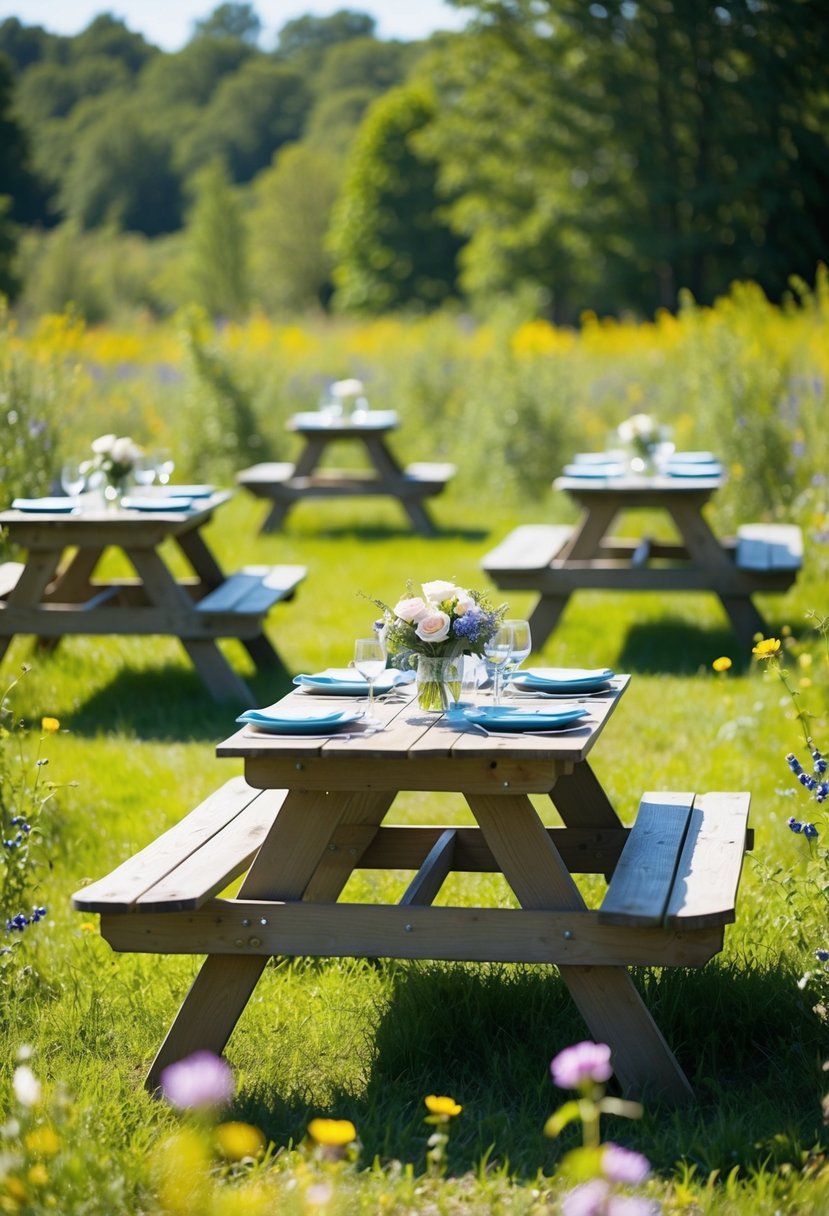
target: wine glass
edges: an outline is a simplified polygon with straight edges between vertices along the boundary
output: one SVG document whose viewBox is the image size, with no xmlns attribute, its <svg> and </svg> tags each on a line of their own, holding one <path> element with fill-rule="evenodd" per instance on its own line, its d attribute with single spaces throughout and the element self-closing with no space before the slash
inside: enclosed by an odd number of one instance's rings
<svg viewBox="0 0 829 1216">
<path fill-rule="evenodd" d="M 78 462 L 69 461 L 62 464 L 60 479 L 61 486 L 67 496 L 75 498 L 84 488 L 87 479 Z"/>
<path fill-rule="evenodd" d="M 135 462 L 133 470 L 133 476 L 135 481 L 139 486 L 146 487 L 151 486 L 155 480 L 157 473 L 156 460 L 152 457 L 145 455 L 141 455 Z"/>
<path fill-rule="evenodd" d="M 511 625 L 503 623 L 484 644 L 483 653 L 483 658 L 487 674 L 493 679 L 493 705 L 500 705 L 504 673 L 507 668 L 512 652 L 513 640 L 513 631 Z"/>
<path fill-rule="evenodd" d="M 172 454 L 169 449 L 163 448 L 156 451 L 154 459 L 155 469 L 156 475 L 160 484 L 166 486 L 169 482 L 172 474 L 175 468 L 175 462 Z"/>
<path fill-rule="evenodd" d="M 529 621 L 521 619 L 509 619 L 504 621 L 504 625 L 511 627 L 513 636 L 512 651 L 506 665 L 506 674 L 508 679 L 515 673 L 531 652 L 532 646 L 531 630 Z"/>
<path fill-rule="evenodd" d="M 360 638 L 355 641 L 354 660 L 354 667 L 368 682 L 368 709 L 363 721 L 367 724 L 379 727 L 383 722 L 376 716 L 374 708 L 374 684 L 386 668 L 386 653 L 384 645 L 381 639 L 376 635 L 369 638 Z"/>
</svg>

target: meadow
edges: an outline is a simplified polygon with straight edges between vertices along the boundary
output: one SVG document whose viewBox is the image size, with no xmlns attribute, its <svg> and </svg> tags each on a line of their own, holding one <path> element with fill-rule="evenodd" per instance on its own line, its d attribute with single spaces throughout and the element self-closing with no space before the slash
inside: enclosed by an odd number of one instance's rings
<svg viewBox="0 0 829 1216">
<path fill-rule="evenodd" d="M 73 912 L 69 895 L 155 837 L 238 769 L 213 750 L 232 730 L 236 707 L 211 703 L 176 642 L 169 639 L 74 638 L 45 656 L 23 638 L 11 644 L 0 675 L 10 713 L 0 745 L 4 816 L 37 780 L 34 802 L 55 783 L 39 815 L 28 896 L 47 911 L 0 960 L 0 1212 L 42 1213 L 559 1212 L 575 1179 L 561 1165 L 581 1139 L 578 1120 L 555 1138 L 543 1134 L 547 1119 L 569 1095 L 551 1083 L 549 1061 L 585 1035 L 578 1014 L 553 970 L 538 967 L 400 963 L 392 960 L 277 959 L 270 963 L 227 1049 L 237 1093 L 220 1118 L 259 1130 L 267 1149 L 241 1161 L 216 1147 L 214 1133 L 143 1092 L 142 1076 L 195 970 L 195 959 L 114 954 L 98 933 L 97 919 Z M 310 572 L 294 601 L 274 608 L 267 627 L 289 669 L 283 680 L 255 675 L 241 646 L 225 650 L 263 705 L 287 691 L 290 674 L 344 662 L 374 615 L 361 592 L 394 601 L 407 583 L 442 577 L 482 588 L 481 556 L 516 523 L 573 518 L 549 484 L 573 450 L 603 446 L 608 432 L 630 413 L 645 409 L 673 428 L 678 445 L 722 451 L 730 475 L 711 512 L 718 530 L 750 518 L 793 519 L 805 528 L 803 576 L 788 594 L 759 603 L 783 645 L 782 664 L 826 746 L 829 666 L 811 611 L 826 616 L 826 388 L 829 359 L 826 286 L 822 281 L 780 310 L 747 284 L 717 306 L 639 324 L 586 318 L 579 331 L 560 331 L 509 311 L 486 324 L 455 316 L 275 326 L 263 318 L 214 330 L 196 313 L 123 331 L 88 329 L 73 315 L 46 318 L 25 334 L 7 317 L 0 342 L 3 496 L 45 491 L 64 458 L 84 452 L 94 435 L 111 430 L 176 450 L 179 479 L 223 481 L 252 459 L 294 455 L 282 424 L 294 410 L 315 405 L 327 379 L 356 374 L 366 382 L 373 405 L 397 407 L 403 421 L 394 446 L 407 459 L 451 458 L 459 475 L 433 507 L 441 533 L 431 540 L 413 536 L 394 502 L 301 504 L 279 534 L 259 535 L 264 505 L 240 493 L 216 515 L 207 538 L 224 564 L 299 562 Z M 792 700 L 774 670 L 737 651 L 723 611 L 710 596 L 580 595 L 536 660 L 631 672 L 631 687 L 596 750 L 594 767 L 626 823 L 645 789 L 750 789 L 756 844 L 745 865 L 736 924 L 727 929 L 725 951 L 701 970 L 643 970 L 634 976 L 696 1090 L 698 1103 L 682 1113 L 646 1103 L 641 1120 L 603 1116 L 602 1136 L 646 1155 L 653 1174 L 635 1193 L 668 1213 L 819 1213 L 829 1207 L 824 1061 L 829 1060 L 824 1005 L 829 985 L 814 951 L 827 946 L 827 871 L 821 810 L 793 780 L 784 755 L 804 748 Z M 448 822 L 466 814 L 450 797 L 410 793 L 392 808 L 396 822 Z M 449 1124 L 444 1156 L 429 1161 L 426 1095 L 450 1095 L 463 1109 Z M 454 878 L 441 899 L 510 905 L 513 897 L 494 877 Z M 309 1122 L 319 1116 L 353 1122 L 358 1141 L 342 1156 L 308 1136 Z M 394 898 L 407 876 L 370 874 L 351 881 L 344 899 Z M 815 843 L 786 826 L 790 815 L 816 823 Z M 532 597 L 514 594 L 510 615 L 526 615 Z M 43 1087 L 23 1093 L 21 1068 Z"/>
</svg>

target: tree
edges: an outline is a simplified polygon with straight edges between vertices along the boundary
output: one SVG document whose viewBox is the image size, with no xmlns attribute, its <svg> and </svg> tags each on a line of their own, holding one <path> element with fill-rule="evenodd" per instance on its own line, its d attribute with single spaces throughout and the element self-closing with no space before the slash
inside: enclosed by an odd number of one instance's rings
<svg viewBox="0 0 829 1216">
<path fill-rule="evenodd" d="M 262 32 L 262 22 L 252 6 L 247 3 L 221 3 L 206 19 L 195 22 L 195 37 L 232 38 L 256 47 Z"/>
<path fill-rule="evenodd" d="M 92 56 L 107 56 L 118 60 L 135 76 L 147 61 L 159 52 L 144 39 L 141 34 L 130 31 L 124 22 L 108 13 L 102 13 L 94 18 L 83 32 L 67 40 L 71 58 L 76 62 Z"/>
<path fill-rule="evenodd" d="M 434 117 L 434 103 L 425 88 L 400 87 L 374 102 L 357 138 L 349 171 L 332 219 L 331 248 L 335 258 L 335 305 L 345 311 L 377 312 L 415 305 L 433 308 L 455 292 L 457 255 L 461 244 L 440 217 L 441 202 L 436 193 L 436 169 L 433 160 L 416 150 L 413 136 Z"/>
<path fill-rule="evenodd" d="M 14 222 L 26 223 L 36 221 L 42 213 L 46 202 L 45 190 L 31 166 L 29 141 L 25 130 L 15 114 L 12 99 L 12 75 L 8 60 L 0 53 L 0 192 L 0 199 L 4 200 L 0 214 L 0 227 L 2 246 L 0 252 L 0 283 L 5 275 L 5 286 L 0 287 L 6 294 L 12 294 L 16 283 L 10 269 L 16 245 L 16 228 Z"/>
<path fill-rule="evenodd" d="M 192 302 L 199 304 L 214 317 L 237 318 L 244 315 L 249 305 L 249 291 L 247 261 L 247 236 L 243 213 L 224 166 L 218 158 L 204 168 L 193 180 L 194 202 L 188 219 L 186 233 L 188 248 L 188 276 Z"/>
<path fill-rule="evenodd" d="M 584 307 L 651 309 L 658 304 L 675 307 L 681 287 L 708 303 L 735 278 L 754 277 L 778 299 L 792 271 L 809 278 L 826 248 L 829 226 L 824 201 L 829 180 L 826 133 L 829 104 L 825 68 L 829 37 L 829 9 L 817 0 L 645 0 L 634 4 L 613 0 L 587 5 L 578 0 L 472 0 L 479 19 L 468 39 L 447 41 L 431 62 L 438 114 L 423 142 L 441 163 L 440 183 L 456 193 L 451 222 L 470 239 L 464 255 L 463 284 L 479 294 L 526 283 L 550 294 L 559 315 L 571 316 Z"/>
<path fill-rule="evenodd" d="M 332 260 L 323 243 L 340 183 L 340 168 L 331 155 L 304 144 L 286 146 L 275 158 L 273 165 L 254 181 L 254 201 L 250 216 L 251 231 L 255 234 L 253 264 L 257 300 L 268 310 L 321 308 L 330 297 Z"/>
<path fill-rule="evenodd" d="M 281 59 L 290 61 L 301 60 L 303 66 L 312 69 L 318 67 L 327 51 L 332 47 L 355 38 L 373 37 L 376 25 L 375 19 L 368 14 L 342 9 L 327 17 L 317 17 L 309 14 L 288 22 L 282 27 L 278 35 L 277 54 Z"/>
</svg>

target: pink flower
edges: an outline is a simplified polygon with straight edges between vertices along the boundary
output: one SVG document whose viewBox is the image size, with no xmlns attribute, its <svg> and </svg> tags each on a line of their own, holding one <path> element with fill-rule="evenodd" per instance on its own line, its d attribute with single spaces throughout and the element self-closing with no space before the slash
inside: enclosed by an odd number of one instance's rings
<svg viewBox="0 0 829 1216">
<path fill-rule="evenodd" d="M 602 1180 L 594 1180 L 578 1186 L 564 1196 L 561 1206 L 562 1216 L 604 1216 L 607 1210 L 606 1205 L 610 1192 L 608 1184 Z"/>
<path fill-rule="evenodd" d="M 402 620 L 413 623 L 417 621 L 428 611 L 428 607 L 422 597 L 410 597 L 400 600 L 394 609 L 395 615 Z"/>
<path fill-rule="evenodd" d="M 220 1057 L 209 1051 L 204 1050 L 196 1052 L 164 1069 L 160 1077 L 160 1084 L 163 1095 L 171 1105 L 183 1110 L 207 1108 L 224 1104 L 233 1098 L 235 1091 L 235 1081 L 229 1065 Z"/>
<path fill-rule="evenodd" d="M 436 642 L 444 640 L 449 634 L 451 622 L 449 615 L 441 611 L 432 610 L 418 619 L 416 630 L 416 634 L 419 639 L 425 642 Z"/>
<path fill-rule="evenodd" d="M 608 1080 L 613 1071 L 610 1059 L 611 1052 L 609 1046 L 588 1041 L 583 1041 L 562 1051 L 551 1061 L 550 1068 L 554 1084 L 565 1089 L 579 1089 L 585 1080 L 600 1083 Z"/>
<path fill-rule="evenodd" d="M 645 1181 L 650 1173 L 650 1162 L 640 1153 L 626 1149 L 612 1142 L 607 1142 L 603 1147 L 601 1167 L 605 1177 L 613 1182 L 636 1185 Z"/>
</svg>

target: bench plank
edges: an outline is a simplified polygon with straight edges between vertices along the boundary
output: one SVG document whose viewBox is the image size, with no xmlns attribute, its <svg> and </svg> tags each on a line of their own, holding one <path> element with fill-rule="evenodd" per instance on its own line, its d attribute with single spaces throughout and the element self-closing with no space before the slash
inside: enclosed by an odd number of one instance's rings
<svg viewBox="0 0 829 1216">
<path fill-rule="evenodd" d="M 282 566 L 250 566 L 228 577 L 223 583 L 200 600 L 196 606 L 198 612 L 229 612 L 260 615 L 266 612 L 275 603 L 290 596 L 305 577 L 307 570 L 304 566 L 286 565 Z"/>
<path fill-rule="evenodd" d="M 636 820 L 621 855 L 600 910 L 599 918 L 602 923 L 624 925 L 656 926 L 663 925 L 694 802 L 694 793 L 646 793 L 641 800 Z"/>
<path fill-rule="evenodd" d="M 192 811 L 167 831 L 104 877 L 76 892 L 72 897 L 73 906 L 80 911 L 127 912 L 133 910 L 142 896 L 169 875 L 234 820 L 249 806 L 262 798 L 262 792 L 247 785 L 242 777 L 234 777 L 210 795 Z M 275 812 L 271 806 L 271 821 Z M 236 862 L 230 860 L 231 869 Z"/>
<path fill-rule="evenodd" d="M 742 525 L 737 529 L 736 565 L 741 568 L 760 571 L 769 570 L 800 570 L 803 560 L 803 541 L 801 528 L 795 525 L 758 523 Z"/>
<path fill-rule="evenodd" d="M 666 926 L 675 928 L 696 929 L 734 922 L 736 899 L 746 845 L 750 795 L 745 792 L 720 792 L 697 795 L 667 911 Z"/>
<path fill-rule="evenodd" d="M 531 571 L 544 569 L 556 558 L 571 537 L 574 528 L 563 525 L 524 525 L 516 528 L 511 533 L 483 558 L 481 565 L 485 572 L 495 574 L 505 571 Z"/>
</svg>

